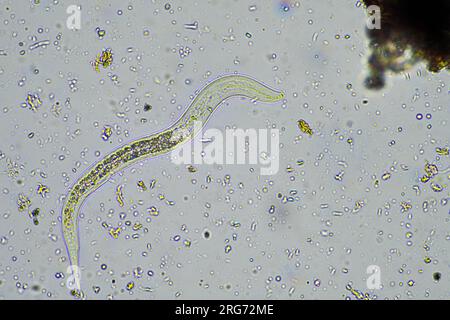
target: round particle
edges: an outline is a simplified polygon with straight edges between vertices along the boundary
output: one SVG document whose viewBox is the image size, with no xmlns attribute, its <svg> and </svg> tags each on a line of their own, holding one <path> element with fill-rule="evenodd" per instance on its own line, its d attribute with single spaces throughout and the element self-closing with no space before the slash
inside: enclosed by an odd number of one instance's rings
<svg viewBox="0 0 450 320">
<path fill-rule="evenodd" d="M 433 277 L 434 281 L 438 282 L 441 278 L 441 273 L 439 272 L 435 272 L 434 274 L 433 272 Z"/>
</svg>

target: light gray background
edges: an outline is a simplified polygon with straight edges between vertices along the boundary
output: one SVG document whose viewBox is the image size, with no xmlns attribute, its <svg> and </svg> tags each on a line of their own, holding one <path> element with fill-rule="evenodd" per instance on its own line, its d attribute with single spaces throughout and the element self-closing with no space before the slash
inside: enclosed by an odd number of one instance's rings
<svg viewBox="0 0 450 320">
<path fill-rule="evenodd" d="M 449 147 L 449 73 L 429 74 L 421 64 L 406 74 L 390 76 L 385 90 L 369 92 L 362 85 L 368 48 L 364 30 L 366 15 L 353 1 L 289 1 L 290 11 L 283 14 L 277 1 L 45 1 L 37 5 L 24 0 L 0 2 L 0 125 L 2 158 L 0 162 L 0 297 L 14 299 L 72 299 L 66 287 L 68 263 L 60 227 L 61 197 L 87 167 L 121 144 L 171 125 L 186 107 L 195 91 L 217 76 L 236 72 L 249 75 L 286 93 L 286 101 L 270 105 L 238 99 L 229 100 L 211 119 L 208 128 L 278 128 L 280 132 L 280 172 L 273 176 L 259 176 L 258 165 L 197 166 L 197 173 L 189 173 L 185 166 L 174 166 L 168 156 L 143 162 L 117 176 L 88 198 L 80 221 L 82 286 L 89 299 L 176 299 L 337 299 L 354 298 L 346 288 L 347 284 L 380 299 L 449 299 L 449 207 L 441 200 L 449 197 L 448 187 L 439 194 L 417 181 L 427 160 L 436 163 L 442 171 L 450 166 L 448 155 L 437 158 L 435 147 Z M 17 194 L 24 192 L 41 211 L 40 224 L 36 227 L 26 213 L 17 211 Z M 95 72 L 90 63 L 103 48 L 111 48 L 115 58 L 111 67 Z M 81 4 L 81 30 L 73 31 L 66 29 L 67 7 L 72 4 Z M 381 267 L 382 290 L 366 289 L 366 267 L 374 264 Z M 128 226 L 117 239 L 111 239 L 102 223 L 116 227 L 126 221 L 142 223 L 145 227 L 136 233 Z M 20 107 L 28 92 L 38 92 L 43 102 L 37 113 Z M 315 132 L 312 138 L 300 133 L 296 123 L 299 118 L 307 120 Z M 7 157 L 19 165 L 19 177 L 12 179 L 7 176 Z M 135 183 L 142 178 L 148 186 L 151 179 L 158 179 L 155 189 L 139 192 Z M 115 188 L 124 183 L 125 208 L 120 208 L 115 199 Z M 276 194 L 288 195 L 292 189 L 298 192 L 295 202 L 282 203 Z M 101 139 L 101 130 L 106 124 L 115 128 L 108 143 Z M 39 182 L 49 186 L 50 192 L 45 200 L 35 193 Z M 412 202 L 412 220 L 401 212 L 400 201 Z M 148 222 L 146 208 L 156 205 L 162 214 Z M 375 189 L 372 182 L 390 171 L 393 177 Z M 30 44 L 49 39 L 50 46 L 29 51 Z M 61 116 L 55 118 L 50 109 L 58 100 L 62 106 Z M 193 49 L 190 55 L 182 59 L 178 52 L 182 46 Z M 364 200 L 365 206 L 356 214 L 352 210 L 357 200 Z M 158 199 L 160 193 L 176 203 L 170 207 Z M 184 29 L 184 24 L 198 21 L 198 30 Z M 431 113 L 432 119 L 415 120 L 418 113 Z M 107 31 L 102 41 L 95 33 L 96 26 Z M 438 176 L 440 184 L 448 184 L 448 172 Z M 346 172 L 341 183 L 333 178 L 341 169 Z M 442 272 L 442 280 L 433 282 L 432 272 Z M 144 273 L 137 279 L 132 270 L 139 266 Z M 407 246 L 406 232 L 412 231 L 412 246 Z M 144 102 L 153 105 L 152 111 L 142 112 Z M 228 238 L 233 249 L 227 255 L 224 250 Z M 226 174 L 231 176 L 230 185 L 221 185 Z M 117 74 L 120 84 L 115 85 L 109 76 Z M 211 239 L 203 239 L 203 230 L 210 230 Z M 240 228 L 230 227 L 230 221 L 240 221 Z M 126 290 L 127 282 L 134 281 L 134 290 Z M 192 240 L 190 249 L 183 246 L 184 239 Z M 427 213 L 421 208 L 425 200 L 430 204 Z M 421 189 L 420 196 L 412 189 L 417 183 Z M 127 214 L 125 221 L 118 218 L 121 211 Z M 277 207 L 273 215 L 268 212 L 270 205 Z M 296 166 L 299 159 L 306 161 L 303 167 Z M 428 265 L 423 261 L 428 255 L 433 261 Z M 93 286 L 101 287 L 98 294 L 93 293 Z M 206 184 L 207 174 L 214 180 Z M 345 141 L 352 137 L 353 147 Z M 337 162 L 346 161 L 346 169 Z M 57 272 L 66 275 L 58 280 Z"/>
</svg>

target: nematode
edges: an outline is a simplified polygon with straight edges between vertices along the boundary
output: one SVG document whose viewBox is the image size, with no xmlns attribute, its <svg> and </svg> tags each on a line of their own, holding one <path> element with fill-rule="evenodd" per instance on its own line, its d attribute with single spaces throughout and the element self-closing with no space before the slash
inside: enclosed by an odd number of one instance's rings
<svg viewBox="0 0 450 320">
<path fill-rule="evenodd" d="M 240 75 L 231 75 L 221 77 L 211 82 L 200 91 L 180 118 L 171 126 L 164 130 L 130 142 L 120 147 L 92 165 L 74 184 L 69 190 L 62 211 L 62 223 L 63 235 L 71 266 L 78 266 L 79 260 L 78 215 L 81 206 L 88 196 L 108 180 L 111 176 L 137 162 L 150 157 L 155 157 L 170 152 L 196 135 L 195 121 L 200 121 L 203 127 L 212 114 L 223 101 L 234 96 L 240 96 L 263 102 L 275 102 L 283 99 L 284 94 L 274 90 L 263 84 L 249 77 Z"/>
</svg>

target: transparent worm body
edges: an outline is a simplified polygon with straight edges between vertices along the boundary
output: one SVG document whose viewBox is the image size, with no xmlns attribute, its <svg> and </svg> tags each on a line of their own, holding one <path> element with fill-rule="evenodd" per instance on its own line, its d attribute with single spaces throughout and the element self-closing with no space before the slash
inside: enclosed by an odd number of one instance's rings
<svg viewBox="0 0 450 320">
<path fill-rule="evenodd" d="M 79 252 L 78 217 L 80 208 L 86 198 L 107 181 L 111 176 L 135 163 L 150 157 L 155 157 L 170 152 L 195 136 L 198 130 L 194 125 L 194 121 L 200 121 L 203 127 L 212 114 L 223 101 L 234 96 L 240 96 L 263 102 L 275 102 L 284 98 L 284 94 L 274 90 L 263 84 L 249 77 L 240 75 L 231 75 L 221 77 L 211 82 L 202 89 L 179 119 L 171 126 L 164 130 L 130 142 L 120 147 L 92 165 L 74 184 L 69 190 L 62 211 L 62 225 L 63 235 L 71 266 L 79 266 Z"/>
</svg>

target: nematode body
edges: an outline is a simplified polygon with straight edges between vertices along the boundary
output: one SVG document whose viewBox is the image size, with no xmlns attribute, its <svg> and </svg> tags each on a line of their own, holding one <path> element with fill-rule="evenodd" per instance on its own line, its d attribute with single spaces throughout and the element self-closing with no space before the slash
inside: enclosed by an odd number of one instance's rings
<svg viewBox="0 0 450 320">
<path fill-rule="evenodd" d="M 182 115 L 173 125 L 164 130 L 130 142 L 120 147 L 92 165 L 83 176 L 79 178 L 69 190 L 62 211 L 62 223 L 63 235 L 71 265 L 78 266 L 79 260 L 78 215 L 81 206 L 88 196 L 109 179 L 112 175 L 137 162 L 150 157 L 155 157 L 170 152 L 196 135 L 194 121 L 200 121 L 203 127 L 212 114 L 223 101 L 234 96 L 240 96 L 263 102 L 275 102 L 283 99 L 284 94 L 274 90 L 263 84 L 249 77 L 240 75 L 230 75 L 221 77 L 211 82 L 201 90 Z"/>
</svg>

